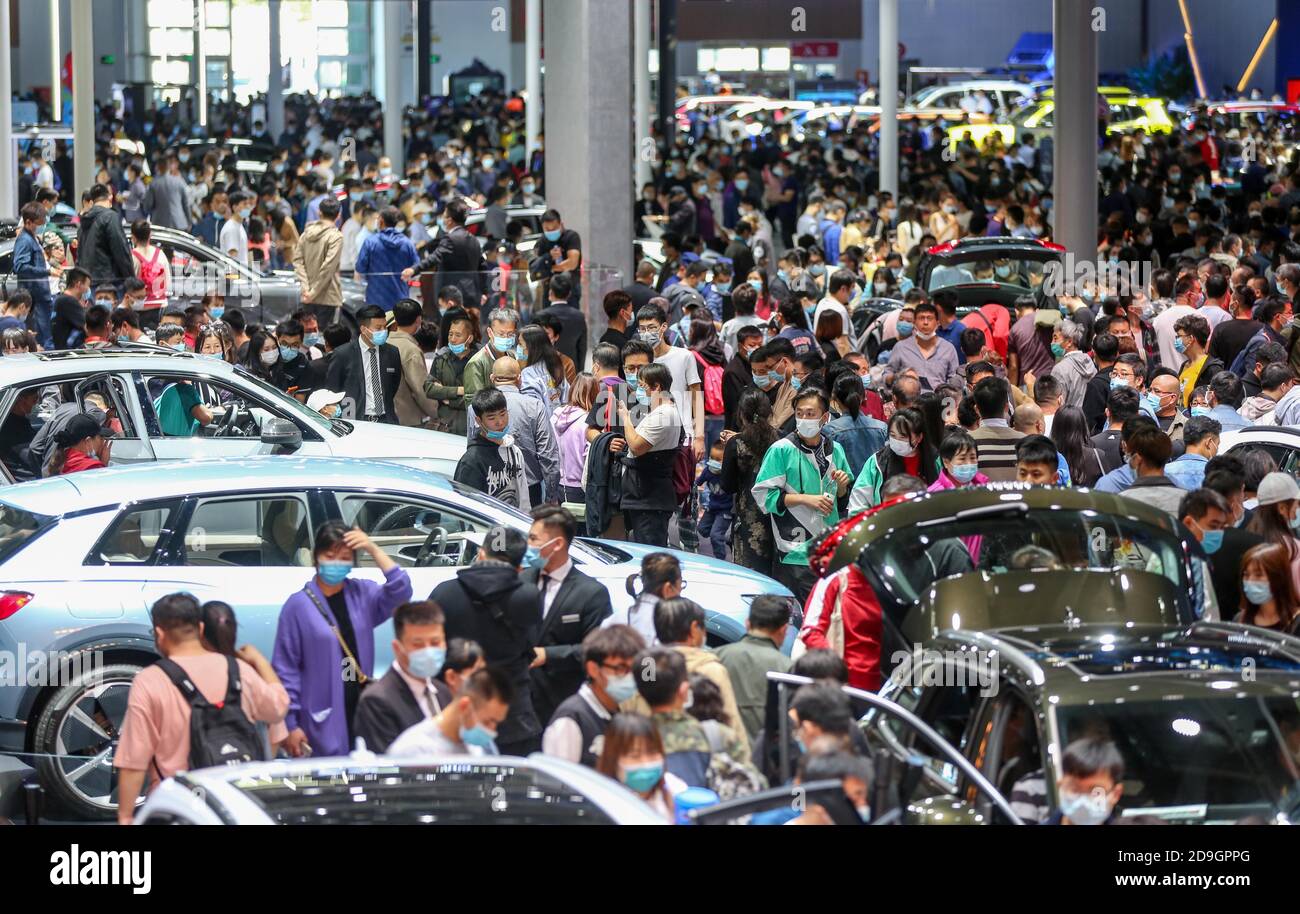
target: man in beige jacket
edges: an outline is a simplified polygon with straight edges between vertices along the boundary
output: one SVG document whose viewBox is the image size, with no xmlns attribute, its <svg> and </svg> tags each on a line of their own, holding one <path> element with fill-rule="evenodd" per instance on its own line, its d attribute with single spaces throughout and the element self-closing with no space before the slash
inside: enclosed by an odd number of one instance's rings
<svg viewBox="0 0 1300 914">
<path fill-rule="evenodd" d="M 301 300 L 304 306 L 313 312 L 322 328 L 339 319 L 343 298 L 340 277 L 340 267 L 344 236 L 335 223 L 340 211 L 340 202 L 332 196 L 327 196 L 320 203 L 320 218 L 307 226 L 301 235 L 294 254 L 294 271 L 301 288 Z"/>
<path fill-rule="evenodd" d="M 394 304 L 392 312 L 394 328 L 387 341 L 397 348 L 401 356 L 402 376 L 400 385 L 394 397 L 394 404 L 399 424 L 406 426 L 420 427 L 438 418 L 438 401 L 428 398 L 424 393 L 424 387 L 428 372 L 422 349 L 414 337 L 422 322 L 422 307 L 417 301 L 404 299 Z"/>
</svg>

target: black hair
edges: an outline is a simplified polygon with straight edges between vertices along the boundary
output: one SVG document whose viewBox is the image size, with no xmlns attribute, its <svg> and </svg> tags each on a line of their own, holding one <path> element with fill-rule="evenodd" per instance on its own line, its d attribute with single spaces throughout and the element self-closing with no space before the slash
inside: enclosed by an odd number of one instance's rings
<svg viewBox="0 0 1300 914">
<path fill-rule="evenodd" d="M 639 652 L 634 662 L 635 675 L 638 692 L 651 708 L 665 706 L 673 701 L 682 683 L 687 681 L 687 670 L 684 656 L 675 649 L 657 646 Z"/>
<path fill-rule="evenodd" d="M 1016 458 L 1018 463 L 1050 465 L 1054 471 L 1058 466 L 1058 456 L 1056 448 L 1051 439 L 1044 435 L 1028 435 L 1018 441 L 1016 445 Z"/>
<path fill-rule="evenodd" d="M 705 611 L 700 605 L 689 599 L 680 597 L 659 600 L 654 609 L 654 623 L 656 635 L 662 644 L 680 644 L 689 637 L 692 624 L 698 624 L 702 629 L 705 624 Z"/>
<path fill-rule="evenodd" d="M 1107 773 L 1117 785 L 1123 778 L 1124 770 L 1124 761 L 1119 751 L 1113 742 L 1107 739 L 1084 738 L 1075 741 L 1066 746 L 1061 762 L 1061 770 L 1064 775 L 1079 778 L 1089 778 L 1101 773 Z"/>
<path fill-rule="evenodd" d="M 315 543 L 312 554 L 313 562 L 323 554 L 332 550 L 337 546 L 344 543 L 344 536 L 352 529 L 341 521 L 331 520 L 320 525 L 315 532 Z"/>
<path fill-rule="evenodd" d="M 838 375 L 833 384 L 833 398 L 844 407 L 844 415 L 848 417 L 855 423 L 861 422 L 861 409 L 865 394 L 865 388 L 861 378 L 855 371 L 847 370 Z"/>
<path fill-rule="evenodd" d="M 595 628 L 585 636 L 582 642 L 582 664 L 593 662 L 600 665 L 611 657 L 620 657 L 632 660 L 646 647 L 644 639 L 638 630 L 629 625 L 617 624 Z"/>
<path fill-rule="evenodd" d="M 751 603 L 748 620 L 751 627 L 763 631 L 773 631 L 790 622 L 790 606 L 786 598 L 772 594 L 765 594 L 755 597 Z"/>
<path fill-rule="evenodd" d="M 797 690 L 792 700 L 791 707 L 801 723 L 810 721 L 828 734 L 848 736 L 853 720 L 850 702 L 839 686 L 828 683 L 817 683 L 803 686 Z"/>
<path fill-rule="evenodd" d="M 394 635 L 399 641 L 405 628 L 408 625 L 445 625 L 445 617 L 441 607 L 435 602 L 431 600 L 405 602 L 394 610 L 392 618 Z"/>
<path fill-rule="evenodd" d="M 1111 422 L 1125 422 L 1139 413 L 1140 396 L 1136 390 L 1127 386 L 1112 388 L 1107 396 L 1107 408 Z"/>
<path fill-rule="evenodd" d="M 203 625 L 202 640 L 207 647 L 214 652 L 231 657 L 235 656 L 235 647 L 237 640 L 237 621 L 233 608 L 227 603 L 215 600 L 204 603 L 201 608 L 201 620 Z"/>
<path fill-rule="evenodd" d="M 838 654 L 829 649 L 807 650 L 792 666 L 790 672 L 795 675 L 807 677 L 816 680 L 828 680 L 844 684 L 848 682 L 848 672 L 846 663 Z"/>
<path fill-rule="evenodd" d="M 421 303 L 410 298 L 397 301 L 393 306 L 392 310 L 394 322 L 398 327 L 405 327 L 413 324 L 422 317 L 423 309 Z"/>
<path fill-rule="evenodd" d="M 505 396 L 501 391 L 495 388 L 483 388 L 476 392 L 471 401 L 471 408 L 475 416 L 479 418 L 480 425 L 483 417 L 490 413 L 506 410 L 508 406 Z"/>
<path fill-rule="evenodd" d="M 1244 400 L 1244 387 L 1240 379 L 1233 373 L 1225 370 L 1215 374 L 1211 380 L 1209 386 L 1218 404 L 1226 405 L 1235 410 L 1241 406 Z"/>
<path fill-rule="evenodd" d="M 1009 394 L 1009 387 L 1005 380 L 995 377 L 981 379 L 976 385 L 972 392 L 976 408 L 982 419 L 997 419 L 1004 418 L 1007 410 Z"/>
<path fill-rule="evenodd" d="M 504 561 L 512 566 L 517 567 L 521 565 L 528 546 L 526 534 L 513 527 L 498 523 L 489 529 L 482 542 L 482 549 L 487 558 Z"/>
<path fill-rule="evenodd" d="M 438 678 L 445 680 L 445 675 L 448 670 L 461 673 L 474 667 L 480 659 L 485 658 L 485 652 L 479 643 L 471 639 L 457 637 L 448 640 L 443 668 L 438 672 Z"/>
<path fill-rule="evenodd" d="M 956 428 L 947 432 L 942 439 L 939 448 L 939 456 L 945 460 L 952 460 L 958 454 L 967 450 L 976 451 L 976 442 L 966 429 Z"/>
<path fill-rule="evenodd" d="M 1218 436 L 1222 434 L 1222 424 L 1209 416 L 1192 416 L 1183 427 L 1183 440 L 1185 445 L 1195 445 L 1211 435 Z"/>
<path fill-rule="evenodd" d="M 546 529 L 559 531 L 566 544 L 571 543 L 576 535 L 577 527 L 575 518 L 566 508 L 556 505 L 543 505 L 532 510 L 531 516 L 534 522 L 541 522 Z"/>
<path fill-rule="evenodd" d="M 183 592 L 178 592 L 163 596 L 153 603 L 150 613 L 152 625 L 162 629 L 169 634 L 197 634 L 202 620 L 202 611 L 199 603 L 193 595 Z"/>
</svg>

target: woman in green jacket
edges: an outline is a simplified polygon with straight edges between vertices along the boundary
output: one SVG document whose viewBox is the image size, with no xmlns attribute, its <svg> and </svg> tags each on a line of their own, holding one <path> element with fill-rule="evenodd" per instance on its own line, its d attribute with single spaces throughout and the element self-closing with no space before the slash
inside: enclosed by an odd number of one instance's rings
<svg viewBox="0 0 1300 914">
<path fill-rule="evenodd" d="M 854 483 L 849 497 L 848 514 L 853 514 L 880 503 L 880 491 L 885 481 L 897 475 L 912 475 L 923 480 L 927 487 L 938 479 L 943 467 L 936 448 L 928 441 L 924 431 L 924 420 L 921 411 L 908 407 L 900 410 L 893 415 L 888 424 L 889 436 L 885 446 L 868 458 Z"/>
</svg>

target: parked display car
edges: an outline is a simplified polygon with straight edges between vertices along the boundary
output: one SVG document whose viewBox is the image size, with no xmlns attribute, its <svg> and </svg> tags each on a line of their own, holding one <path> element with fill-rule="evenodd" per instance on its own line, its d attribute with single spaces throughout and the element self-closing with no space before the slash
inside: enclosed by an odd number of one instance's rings
<svg viewBox="0 0 1300 914">
<path fill-rule="evenodd" d="M 1221 437 L 1220 451 L 1224 453 L 1235 452 L 1250 448 L 1258 448 L 1269 454 L 1276 462 L 1278 470 L 1289 473 L 1300 478 L 1300 428 L 1271 425 L 1267 426 L 1249 426 L 1236 430 L 1225 430 Z"/>
<path fill-rule="evenodd" d="M 117 800 L 111 762 L 130 682 L 137 671 L 157 657 L 147 610 L 162 595 L 186 590 L 202 601 L 219 598 L 237 607 L 241 638 L 271 657 L 278 616 L 284 601 L 312 577 L 313 532 L 328 519 L 360 527 L 410 575 L 415 595 L 422 597 L 474 560 L 487 531 L 498 522 L 526 531 L 532 522 L 525 514 L 439 475 L 385 461 L 267 457 L 95 470 L 0 488 L 0 650 L 59 651 L 62 658 L 96 653 L 97 665 L 67 683 L 0 689 L 0 751 L 45 753 L 38 766 L 51 798 L 80 817 L 108 814 Z M 690 596 L 705 607 L 709 644 L 729 643 L 743 637 L 750 602 L 760 594 L 791 595 L 788 589 L 756 572 L 704 556 L 677 552 Z M 656 547 L 584 538 L 572 545 L 574 565 L 606 586 L 615 605 L 629 605 L 643 556 Z M 375 634 L 377 677 L 390 666 L 391 624 L 386 622 Z M 377 581 L 383 577 L 363 553 L 353 574 Z"/>
<path fill-rule="evenodd" d="M 918 266 L 916 285 L 931 294 L 942 288 L 950 289 L 958 295 L 959 305 L 971 309 L 996 302 L 1013 311 L 1015 298 L 1040 290 L 1049 264 L 1059 263 L 1065 250 L 1062 246 L 1041 240 L 1006 237 L 979 237 L 962 239 L 933 246 L 925 251 Z"/>
<path fill-rule="evenodd" d="M 1042 814 L 1055 809 L 1063 752 L 1071 742 L 1088 736 L 1113 741 L 1126 764 L 1116 814 L 1120 819 L 1142 816 L 1179 824 L 1227 824 L 1247 819 L 1290 825 L 1300 814 L 1300 786 L 1295 749 L 1300 732 L 1300 639 L 1233 623 L 1195 623 L 1185 628 L 1133 623 L 1120 628 L 1082 624 L 1007 627 L 990 632 L 946 631 L 899 666 L 880 693 L 908 708 L 955 746 L 1005 795 L 1011 796 L 1019 785 L 1042 784 Z M 912 802 L 965 821 L 1005 822 L 1004 815 L 973 787 L 968 774 L 916 742 L 915 735 L 870 710 L 861 722 L 869 743 L 901 760 L 923 755 L 925 762 Z"/>
<path fill-rule="evenodd" d="M 538 753 L 526 759 L 508 756 L 462 756 L 435 758 L 391 758 L 356 752 L 347 758 L 280 760 L 204 769 L 185 773 L 163 781 L 139 807 L 134 821 L 139 825 L 359 825 L 649 825 L 667 823 L 633 792 L 590 768 Z"/>
</svg>

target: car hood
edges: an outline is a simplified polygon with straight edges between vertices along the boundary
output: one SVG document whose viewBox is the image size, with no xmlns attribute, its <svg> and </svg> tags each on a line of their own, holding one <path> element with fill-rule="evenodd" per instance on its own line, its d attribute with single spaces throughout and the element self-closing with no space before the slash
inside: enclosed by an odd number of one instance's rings
<svg viewBox="0 0 1300 914">
<path fill-rule="evenodd" d="M 333 451 L 336 456 L 358 457 L 390 460 L 401 459 L 435 460 L 451 464 L 452 471 L 467 447 L 463 437 L 440 432 L 383 423 L 350 420 L 353 429 L 349 434 L 333 439 Z"/>
</svg>

